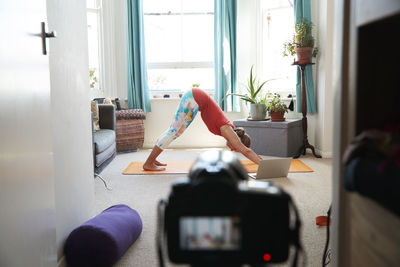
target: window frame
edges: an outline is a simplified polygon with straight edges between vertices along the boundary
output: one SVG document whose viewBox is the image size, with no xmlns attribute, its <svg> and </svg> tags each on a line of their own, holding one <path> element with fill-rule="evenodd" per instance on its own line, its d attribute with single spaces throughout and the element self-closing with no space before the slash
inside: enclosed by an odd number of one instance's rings
<svg viewBox="0 0 400 267">
<path fill-rule="evenodd" d="M 212 61 L 183 61 L 183 58 L 182 61 L 165 61 L 151 62 L 147 62 L 147 70 L 162 69 L 201 69 L 208 68 L 213 69 L 215 64 L 213 58 Z M 145 16 L 168 16 L 172 15 L 176 16 L 195 15 L 210 15 L 214 16 L 214 10 L 211 12 L 145 12 L 143 15 Z M 168 94 L 173 97 L 179 97 L 177 96 L 185 91 L 183 88 L 169 89 L 153 89 L 149 88 L 149 93 L 152 98 L 159 98 L 158 94 Z M 209 93 L 214 93 L 214 88 L 205 88 L 203 90 Z M 183 43 L 183 38 L 181 36 L 180 43 Z M 214 84 L 215 82 L 215 76 L 214 78 Z"/>
<path fill-rule="evenodd" d="M 104 61 L 103 40 L 103 5 L 102 0 L 96 0 L 97 7 L 93 8 L 89 7 L 86 8 L 86 13 L 88 14 L 89 13 L 96 14 L 97 20 L 97 33 L 98 59 L 99 66 L 98 67 L 98 76 L 99 74 L 98 80 L 98 88 L 91 88 L 91 90 L 95 90 L 104 91 L 104 83 L 105 79 L 104 68 Z"/>
<path fill-rule="evenodd" d="M 264 49 L 263 49 L 265 45 L 264 36 L 265 29 L 263 20 L 268 10 L 267 8 L 264 8 L 263 3 L 266 0 L 256 0 L 256 7 L 258 11 L 256 15 L 257 25 L 256 24 L 257 36 L 257 44 L 256 49 L 259 56 L 256 61 L 257 71 L 257 77 L 263 77 L 264 69 L 264 64 L 263 62 L 265 54 Z M 279 90 L 270 91 L 273 93 L 277 93 L 281 95 L 281 98 L 286 100 L 288 94 L 296 95 L 296 85 L 294 80 L 292 89 L 286 88 Z M 291 30 L 288 30 L 288 39 L 290 39 Z M 287 4 L 293 8 L 292 4 L 289 0 Z M 282 7 L 278 8 L 271 8 L 271 10 L 276 9 L 285 8 L 287 7 Z M 267 79 L 271 79 L 275 77 L 267 77 Z M 282 51 L 283 49 L 283 42 L 282 44 Z"/>
</svg>

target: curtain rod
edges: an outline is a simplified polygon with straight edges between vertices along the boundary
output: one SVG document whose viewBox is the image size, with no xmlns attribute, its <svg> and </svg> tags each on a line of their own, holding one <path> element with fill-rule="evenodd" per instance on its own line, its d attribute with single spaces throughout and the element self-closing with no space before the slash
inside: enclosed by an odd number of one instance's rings
<svg viewBox="0 0 400 267">
<path fill-rule="evenodd" d="M 214 12 L 178 12 L 165 12 L 161 13 L 144 13 L 144 15 L 158 16 L 163 15 L 214 15 Z"/>
</svg>

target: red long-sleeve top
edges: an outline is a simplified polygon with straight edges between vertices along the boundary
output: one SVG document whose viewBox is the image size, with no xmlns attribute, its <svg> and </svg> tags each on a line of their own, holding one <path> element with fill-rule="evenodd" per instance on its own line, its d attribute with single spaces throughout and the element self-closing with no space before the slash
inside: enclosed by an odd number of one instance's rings
<svg viewBox="0 0 400 267">
<path fill-rule="evenodd" d="M 201 112 L 201 116 L 209 131 L 216 135 L 221 135 L 220 128 L 224 125 L 228 125 L 234 128 L 234 127 L 217 104 L 207 93 L 202 90 L 197 88 L 193 88 L 192 93 L 195 100 L 199 106 L 199 111 Z"/>
</svg>

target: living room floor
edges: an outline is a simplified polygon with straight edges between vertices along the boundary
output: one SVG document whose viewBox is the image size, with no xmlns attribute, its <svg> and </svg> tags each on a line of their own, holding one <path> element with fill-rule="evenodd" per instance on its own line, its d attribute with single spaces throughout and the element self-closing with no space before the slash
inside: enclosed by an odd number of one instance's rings
<svg viewBox="0 0 400 267">
<path fill-rule="evenodd" d="M 186 176 L 185 174 L 163 175 L 123 175 L 122 171 L 133 161 L 144 161 L 151 150 L 142 150 L 137 152 L 118 154 L 114 160 L 105 168 L 101 174 L 108 182 L 112 189 L 111 191 L 107 190 L 100 179 L 95 179 L 95 202 L 96 214 L 115 204 L 126 204 L 139 212 L 143 222 L 143 231 L 138 239 L 115 265 L 117 267 L 157 267 L 158 263 L 155 244 L 156 216 L 156 204 L 162 198 L 167 198 L 172 182 Z M 267 179 L 278 184 L 292 196 L 299 211 L 302 222 L 301 240 L 307 256 L 306 267 L 321 266 L 321 261 L 326 235 L 326 228 L 315 225 L 315 216 L 325 215 L 331 202 L 331 159 L 317 159 L 308 154 L 299 158 L 315 171 L 310 173 L 289 173 L 287 178 Z M 159 161 L 184 161 L 195 160 L 198 155 L 206 150 L 200 149 L 167 149 L 159 157 Z M 290 259 L 287 263 L 270 265 L 268 266 L 290 266 Z M 170 263 L 166 266 L 176 266 Z M 238 154 L 239 159 L 243 157 Z"/>
</svg>

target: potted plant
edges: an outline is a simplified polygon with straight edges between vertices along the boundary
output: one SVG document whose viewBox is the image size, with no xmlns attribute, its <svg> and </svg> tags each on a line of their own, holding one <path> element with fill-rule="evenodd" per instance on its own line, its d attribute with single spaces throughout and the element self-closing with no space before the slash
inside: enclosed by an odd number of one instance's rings
<svg viewBox="0 0 400 267">
<path fill-rule="evenodd" d="M 252 65 L 250 72 L 250 76 L 246 87 L 247 93 L 245 94 L 227 94 L 229 95 L 233 95 L 241 97 L 239 98 L 250 103 L 250 111 L 251 119 L 254 120 L 264 120 L 266 116 L 266 109 L 265 102 L 263 102 L 263 98 L 261 96 L 261 90 L 264 85 L 268 82 L 272 80 L 267 80 L 260 84 L 255 75 L 253 75 L 253 67 Z"/>
<path fill-rule="evenodd" d="M 313 23 L 309 22 L 303 17 L 300 22 L 295 24 L 295 33 L 291 41 L 284 42 L 284 47 L 283 56 L 287 56 L 289 55 L 294 56 L 296 53 L 297 59 L 296 63 L 311 63 L 311 57 L 316 57 L 318 51 L 318 47 L 314 47 L 315 41 L 314 37 L 312 35 L 312 31 Z"/>
<path fill-rule="evenodd" d="M 96 68 L 91 68 L 90 67 L 89 72 L 90 88 L 93 89 L 95 88 L 98 82 L 98 79 L 96 75 Z"/>
<path fill-rule="evenodd" d="M 288 107 L 281 100 L 280 95 L 275 93 L 272 98 L 265 98 L 266 106 L 266 108 L 270 115 L 271 119 L 271 121 L 276 122 L 286 121 L 285 120 L 284 114 L 288 111 Z"/>
</svg>

